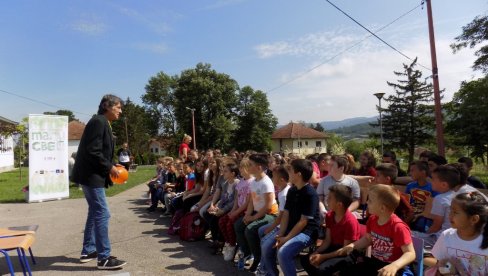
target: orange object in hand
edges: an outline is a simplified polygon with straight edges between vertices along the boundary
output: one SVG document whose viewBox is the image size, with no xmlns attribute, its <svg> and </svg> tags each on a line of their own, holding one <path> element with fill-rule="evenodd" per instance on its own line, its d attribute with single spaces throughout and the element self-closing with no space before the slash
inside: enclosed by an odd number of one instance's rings
<svg viewBox="0 0 488 276">
<path fill-rule="evenodd" d="M 115 177 L 111 175 L 110 176 L 111 179 L 114 184 L 124 184 L 128 179 L 129 175 L 127 170 L 122 166 L 116 166 L 116 168 L 118 172 L 118 176 L 116 177 Z"/>
</svg>

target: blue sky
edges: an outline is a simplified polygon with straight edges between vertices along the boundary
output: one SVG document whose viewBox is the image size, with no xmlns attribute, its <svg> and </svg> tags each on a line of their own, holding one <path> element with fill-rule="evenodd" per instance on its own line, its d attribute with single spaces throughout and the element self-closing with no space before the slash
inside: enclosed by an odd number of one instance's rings
<svg viewBox="0 0 488 276">
<path fill-rule="evenodd" d="M 109 92 L 139 103 L 148 79 L 160 71 L 170 74 L 177 74 L 202 62 L 210 63 L 217 71 L 229 74 L 242 86 L 247 85 L 267 92 L 271 107 L 281 125 L 295 119 L 313 122 L 376 115 L 375 105 L 378 101 L 372 94 L 379 91 L 393 93 L 385 82 L 397 80 L 393 73 L 409 61 L 373 38 L 366 39 L 356 47 L 327 62 L 333 56 L 366 37 L 367 33 L 323 0 L 305 1 L 274 0 L 158 1 L 100 1 L 96 0 L 60 1 L 9 0 L 0 2 L 0 89 L 78 112 L 76 116 L 85 122 L 95 112 L 101 96 Z M 459 82 L 480 76 L 470 68 L 474 59 L 473 50 L 466 50 L 454 55 L 448 46 L 463 27 L 477 15 L 486 14 L 487 0 L 456 1 L 452 0 L 433 0 L 433 4 L 440 82 L 441 87 L 446 89 L 444 101 L 449 100 L 459 87 Z M 426 9 L 419 8 L 377 34 L 412 58 L 418 56 L 421 64 L 431 68 L 426 15 Z M 332 1 L 373 31 L 380 28 L 419 4 L 421 0 L 335 0 Z M 0 92 L 0 116 L 19 121 L 28 115 L 57 109 Z M 306 74 L 311 67 L 318 68 Z"/>
</svg>

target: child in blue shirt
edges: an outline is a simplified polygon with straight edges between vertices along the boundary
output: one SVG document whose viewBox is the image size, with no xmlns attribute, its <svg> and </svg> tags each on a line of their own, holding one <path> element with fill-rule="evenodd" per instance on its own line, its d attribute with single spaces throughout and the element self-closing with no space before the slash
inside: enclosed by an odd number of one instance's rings
<svg viewBox="0 0 488 276">
<path fill-rule="evenodd" d="M 429 174 L 429 167 L 427 162 L 423 161 L 415 161 L 410 164 L 409 172 L 411 176 L 414 181 L 408 184 L 406 188 L 405 192 L 410 198 L 410 203 L 413 208 L 414 215 L 414 219 L 410 224 L 411 229 L 417 231 L 421 232 L 425 232 L 427 228 L 431 226 L 432 220 L 426 218 L 421 216 L 424 211 L 426 203 L 432 198 L 439 194 L 432 189 L 432 184 L 426 180 Z"/>
</svg>

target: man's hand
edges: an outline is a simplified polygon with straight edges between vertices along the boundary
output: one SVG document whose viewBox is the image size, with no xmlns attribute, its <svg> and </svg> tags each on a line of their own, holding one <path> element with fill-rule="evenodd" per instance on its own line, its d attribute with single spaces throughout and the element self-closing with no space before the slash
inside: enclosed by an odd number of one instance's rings
<svg viewBox="0 0 488 276">
<path fill-rule="evenodd" d="M 111 171 L 110 169 L 110 174 L 113 178 L 117 178 L 119 174 L 119 171 L 118 171 L 116 166 L 112 166 Z"/>
</svg>

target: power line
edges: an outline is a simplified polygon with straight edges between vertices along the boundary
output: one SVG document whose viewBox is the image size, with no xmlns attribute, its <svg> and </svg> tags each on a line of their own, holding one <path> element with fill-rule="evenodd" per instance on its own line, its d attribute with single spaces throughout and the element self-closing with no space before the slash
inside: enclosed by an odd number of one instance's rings
<svg viewBox="0 0 488 276">
<path fill-rule="evenodd" d="M 365 30 L 389 47 L 404 57 L 412 61 L 414 61 L 415 60 L 411 58 L 381 38 L 370 30 L 364 26 L 362 24 L 352 17 L 329 0 L 324 0 L 326 1 L 331 5 L 341 12 L 350 19 Z M 432 69 L 422 65 L 423 64 L 417 63 L 420 66 L 430 71 L 432 71 Z M 424 3 L 422 3 L 418 6 L 420 6 Z"/>
<path fill-rule="evenodd" d="M 69 110 L 66 108 L 50 104 L 42 101 L 24 96 L 11 92 L 0 89 L 0 92 L 14 96 L 27 100 L 33 102 L 45 105 L 51 107 L 56 108 L 59 110 Z M 81 112 L 70 110 L 71 112 L 79 114 L 89 116 L 91 117 L 92 115 Z"/>
<path fill-rule="evenodd" d="M 302 77 L 323 65 L 331 61 L 337 57 L 350 50 L 354 48 L 360 44 L 374 35 L 375 34 L 370 34 L 359 41 L 355 43 L 349 47 L 341 51 L 335 55 L 322 62 L 315 66 L 307 70 L 301 74 L 267 91 L 268 93 L 278 89 L 285 86 L 294 81 Z M 399 20 L 411 13 L 418 8 L 422 6 L 422 4 L 420 4 L 406 12 L 387 24 L 380 28 L 376 30 L 376 33 L 381 31 L 385 29 Z"/>
</svg>

